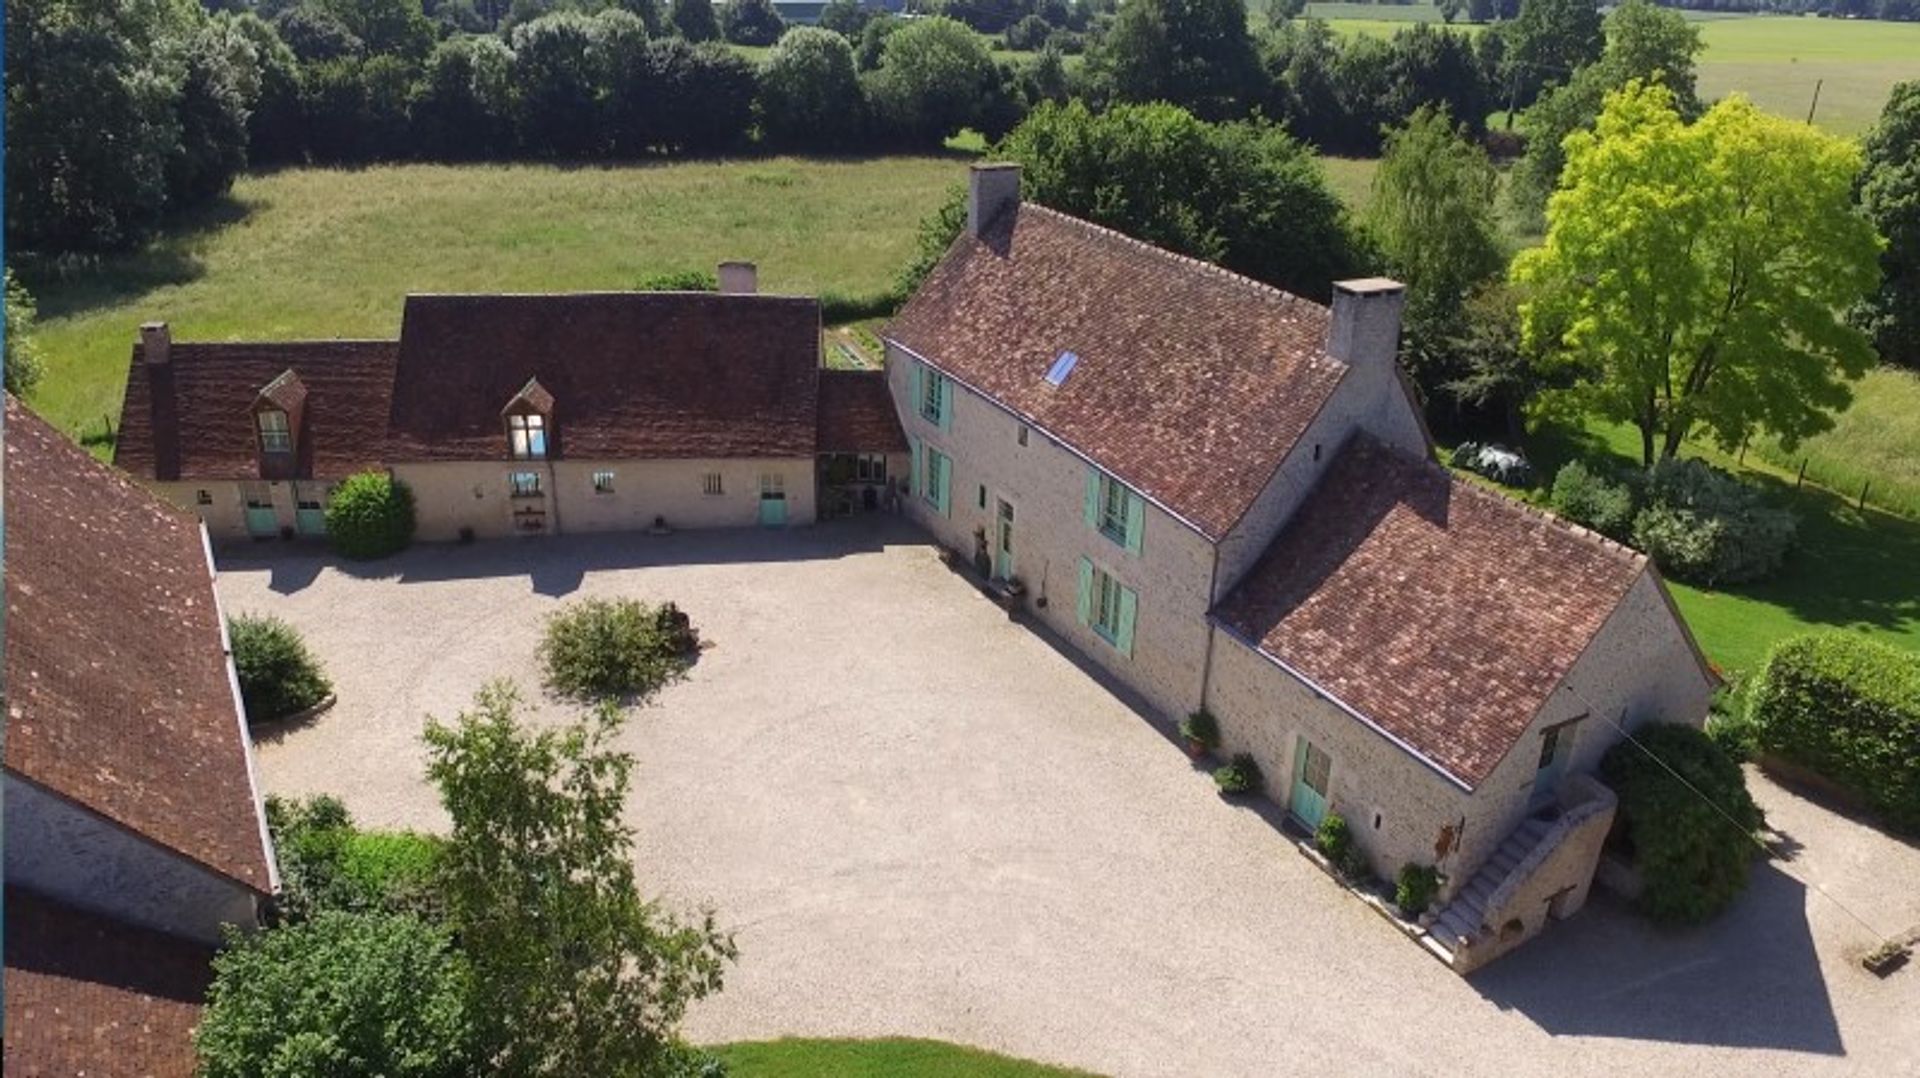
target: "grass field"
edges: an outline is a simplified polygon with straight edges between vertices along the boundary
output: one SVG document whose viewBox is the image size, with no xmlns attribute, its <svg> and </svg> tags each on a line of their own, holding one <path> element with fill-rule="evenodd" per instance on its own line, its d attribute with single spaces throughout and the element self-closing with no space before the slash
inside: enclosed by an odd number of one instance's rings
<svg viewBox="0 0 1920 1078">
<path fill-rule="evenodd" d="M 1837 417 L 1836 429 L 1807 441 L 1790 453 L 1771 441 L 1756 442 L 1748 452 L 1794 474 L 1805 460 L 1807 478 L 1848 496 L 1857 496 L 1868 483 L 1867 500 L 1920 520 L 1920 375 L 1885 367 L 1872 372 L 1855 387 L 1855 403 Z"/>
<path fill-rule="evenodd" d="M 387 336 L 397 332 L 406 292 L 621 289 L 666 269 L 709 268 L 725 258 L 755 261 L 764 291 L 864 293 L 887 288 L 914 248 L 917 222 L 964 179 L 965 156 L 826 161 L 784 158 L 612 168 L 398 166 L 349 171 L 299 170 L 242 178 L 230 198 L 179 226 L 145 251 L 113 258 L 59 281 L 29 278 L 43 315 L 39 336 L 50 370 L 30 403 L 55 423 L 76 435 L 100 432 L 104 415 L 116 415 L 130 349 L 140 321 L 164 318 L 182 340 Z"/>
<path fill-rule="evenodd" d="M 847 1040 L 784 1039 L 722 1046 L 711 1051 L 724 1062 L 733 1078 L 916 1078 L 1085 1078 L 1088 1072 L 1054 1067 L 949 1044 L 915 1039 Z"/>
</svg>

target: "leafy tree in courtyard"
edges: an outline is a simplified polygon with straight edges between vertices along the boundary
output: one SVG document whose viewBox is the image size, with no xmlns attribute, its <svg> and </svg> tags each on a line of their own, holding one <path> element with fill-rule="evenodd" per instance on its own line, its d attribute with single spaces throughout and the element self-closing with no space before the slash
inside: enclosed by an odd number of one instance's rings
<svg viewBox="0 0 1920 1078">
<path fill-rule="evenodd" d="M 1620 795 L 1619 813 L 1645 886 L 1638 904 L 1656 921 L 1681 924 L 1701 923 L 1724 911 L 1745 887 L 1757 848 L 1753 838 L 1764 818 L 1747 791 L 1741 768 L 1701 730 L 1673 723 L 1647 724 L 1608 751 L 1601 763 L 1600 776 Z"/>
<path fill-rule="evenodd" d="M 727 5 L 724 21 L 724 36 L 727 41 L 737 44 L 752 46 L 771 46 L 780 39 L 787 26 L 770 0 L 733 0 Z"/>
<path fill-rule="evenodd" d="M 1920 81 L 1909 81 L 1896 86 L 1878 122 L 1865 141 L 1866 167 L 1860 181 L 1859 200 L 1866 215 L 1887 242 L 1881 258 L 1882 281 L 1878 291 L 1863 306 L 1861 323 L 1873 337 L 1881 356 L 1892 363 L 1920 370 Z"/>
<path fill-rule="evenodd" d="M 672 0 L 668 20 L 674 31 L 681 37 L 690 42 L 696 43 L 717 40 L 721 35 L 720 27 L 711 0 Z"/>
<path fill-rule="evenodd" d="M 1856 145 L 1763 112 L 1739 95 L 1722 101 L 1692 125 L 1682 121 L 1666 88 L 1633 85 L 1609 97 L 1595 132 L 1578 132 L 1568 140 L 1568 165 L 1548 208 L 1546 243 L 1516 258 L 1512 278 L 1532 293 L 1522 312 L 1527 341 L 1542 348 L 1545 373 L 1566 385 L 1541 397 L 1551 407 L 1631 423 L 1641 431 L 1643 463 L 1674 456 L 1687 436 L 1702 429 L 1730 448 L 1756 431 L 1773 432 L 1788 447 L 1833 425 L 1829 413 L 1850 403 L 1846 379 L 1857 378 L 1874 363 L 1871 344 L 1843 317 L 1877 282 L 1878 240 L 1850 197 L 1862 161 Z"/>
<path fill-rule="evenodd" d="M 451 946 L 447 932 L 410 916 L 373 913 L 325 912 L 308 922 L 267 931 L 234 935 L 213 962 L 214 978 L 194 1041 L 204 1078 L 302 1078 L 313 1075 L 376 1074 L 400 1078 L 453 1078 L 482 1072 L 482 1057 L 474 1053 L 466 960 Z"/>
<path fill-rule="evenodd" d="M 1249 33 L 1244 0 L 1131 0 L 1124 4 L 1090 62 L 1118 100 L 1132 102 L 1168 101 L 1185 107 L 1206 120 L 1243 115 L 1258 83 L 1258 65 Z"/>
<path fill-rule="evenodd" d="M 235 668 L 247 719 L 251 724 L 279 719 L 317 705 L 332 692 L 331 683 L 297 631 L 286 622 L 274 617 L 243 615 L 229 619 L 228 628 Z"/>
<path fill-rule="evenodd" d="M 977 123 L 988 109 L 998 85 L 997 73 L 982 38 L 966 26 L 945 16 L 911 20 L 885 36 L 878 69 L 868 77 L 867 91 L 877 115 L 900 140 L 917 145 L 936 145 L 963 127 Z M 869 28 L 886 25 L 877 19 Z"/>
<path fill-rule="evenodd" d="M 1464 330 L 1465 302 L 1481 285 L 1501 272 L 1505 263 L 1494 215 L 1497 176 L 1483 149 L 1465 137 L 1445 111 L 1422 106 L 1402 128 L 1389 132 L 1366 221 L 1392 272 L 1409 285 L 1406 320 L 1411 371 L 1429 398 L 1463 373 L 1450 360 L 1450 345 Z"/>
<path fill-rule="evenodd" d="M 776 146 L 841 148 L 854 144 L 862 134 L 865 106 L 849 40 L 832 30 L 801 26 L 789 31 L 769 55 L 761 72 L 759 102 L 762 136 Z"/>
<path fill-rule="evenodd" d="M 37 313 L 34 300 L 26 288 L 18 283 L 10 268 L 4 269 L 4 356 L 0 363 L 4 368 L 4 384 L 6 392 L 23 397 L 31 393 L 44 375 L 44 360 L 32 333 Z"/>
<path fill-rule="evenodd" d="M 583 725 L 533 732 L 517 723 L 518 696 L 510 684 L 498 681 L 479 692 L 474 707 L 450 724 L 428 721 L 429 774 L 453 823 L 441 870 L 449 925 L 472 964 L 471 1004 L 485 1058 L 505 1074 L 618 1075 L 659 1073 L 678 1044 L 675 1029 L 688 1003 L 717 990 L 735 948 L 708 912 L 697 923 L 683 923 L 640 895 L 632 862 L 633 832 L 622 820 L 633 759 L 610 748 L 622 720 L 616 707 L 602 707 Z"/>
</svg>

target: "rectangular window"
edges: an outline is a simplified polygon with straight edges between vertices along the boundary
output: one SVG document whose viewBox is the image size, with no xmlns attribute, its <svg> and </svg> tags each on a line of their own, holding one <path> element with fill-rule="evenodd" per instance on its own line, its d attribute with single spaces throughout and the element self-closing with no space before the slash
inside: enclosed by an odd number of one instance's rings
<svg viewBox="0 0 1920 1078">
<path fill-rule="evenodd" d="M 213 500 L 210 491 L 203 489 L 196 491 L 196 504 L 202 506 L 212 506 Z"/>
<path fill-rule="evenodd" d="M 1091 584 L 1092 592 L 1089 615 L 1089 622 L 1096 632 L 1110 643 L 1116 642 L 1120 633 L 1122 618 L 1122 586 L 1102 568 L 1094 567 Z"/>
<path fill-rule="evenodd" d="M 261 447 L 264 452 L 287 452 L 291 450 L 291 438 L 288 417 L 285 412 L 276 410 L 261 411 L 257 418 Z"/>
<path fill-rule="evenodd" d="M 1126 487 L 1109 476 L 1102 475 L 1100 482 L 1100 505 L 1099 528 L 1102 534 L 1118 543 L 1125 544 L 1127 537 L 1127 501 L 1130 493 Z"/>
<path fill-rule="evenodd" d="M 884 483 L 887 477 L 886 458 L 885 454 L 861 454 L 856 461 L 856 479 L 861 482 L 872 483 Z"/>
<path fill-rule="evenodd" d="M 246 507 L 252 509 L 273 509 L 273 504 L 269 487 L 263 483 L 249 483 L 244 487 L 243 494 Z"/>
<path fill-rule="evenodd" d="M 1123 655 L 1132 656 L 1138 605 L 1137 593 L 1121 585 L 1115 576 L 1083 556 L 1079 561 L 1078 620 Z"/>
<path fill-rule="evenodd" d="M 1329 755 L 1308 741 L 1304 746 L 1304 759 L 1301 776 L 1304 783 L 1312 790 L 1323 798 L 1327 796 L 1330 785 L 1331 760 Z"/>
<path fill-rule="evenodd" d="M 592 477 L 593 489 L 596 494 L 610 494 L 614 492 L 614 473 L 610 471 L 595 471 Z"/>
<path fill-rule="evenodd" d="M 545 459 L 547 455 L 547 434 L 544 416 L 537 414 L 515 414 L 508 417 L 512 456 L 516 459 Z"/>
<path fill-rule="evenodd" d="M 1124 483 L 1097 468 L 1089 467 L 1086 472 L 1085 521 L 1104 537 L 1137 555 L 1141 553 L 1145 514 L 1145 500 Z"/>
<path fill-rule="evenodd" d="M 977 493 L 977 507 L 983 510 L 986 508 L 987 500 L 987 488 L 983 485 L 979 485 Z"/>
<path fill-rule="evenodd" d="M 762 473 L 760 477 L 761 498 L 784 499 L 784 475 L 777 473 Z"/>
<path fill-rule="evenodd" d="M 536 498 L 542 496 L 541 477 L 539 472 L 529 471 L 511 472 L 509 478 L 510 496 L 516 498 Z"/>
<path fill-rule="evenodd" d="M 1029 428 L 1024 424 L 1018 427 L 1017 441 L 1018 445 L 1024 447 L 1028 445 L 1029 439 Z"/>
<path fill-rule="evenodd" d="M 950 515 L 951 460 L 946 455 L 930 447 L 924 447 L 921 456 L 923 463 L 920 486 L 920 492 L 925 501 L 929 504 L 942 516 Z"/>
<path fill-rule="evenodd" d="M 948 381 L 944 375 L 930 367 L 925 369 L 922 379 L 922 390 L 920 408 L 922 417 L 931 423 L 944 426 L 945 406 L 951 392 L 946 388 Z"/>
<path fill-rule="evenodd" d="M 703 492 L 709 496 L 718 496 L 724 494 L 722 477 L 721 473 L 706 473 L 703 478 Z"/>
</svg>

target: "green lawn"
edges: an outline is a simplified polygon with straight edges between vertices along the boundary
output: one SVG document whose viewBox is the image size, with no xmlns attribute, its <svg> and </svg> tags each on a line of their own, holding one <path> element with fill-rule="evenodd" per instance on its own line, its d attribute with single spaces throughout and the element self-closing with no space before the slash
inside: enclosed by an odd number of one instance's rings
<svg viewBox="0 0 1920 1078">
<path fill-rule="evenodd" d="M 129 353 L 140 322 L 164 318 L 186 340 L 391 336 L 396 332 L 408 291 L 619 290 L 662 270 L 711 267 L 723 259 L 752 259 L 766 291 L 864 293 L 887 288 L 914 248 L 917 222 L 964 179 L 965 155 L 846 161 L 785 158 L 598 168 L 412 165 L 351 170 L 294 170 L 242 178 L 228 199 L 186 221 L 144 251 L 111 258 L 60 280 L 29 278 L 43 314 L 39 336 L 50 370 L 30 403 L 56 424 L 75 434 L 98 433 L 105 415 L 116 415 Z"/>
<path fill-rule="evenodd" d="M 949 1044 L 916 1039 L 848 1040 L 783 1039 L 775 1041 L 732 1044 L 711 1049 L 727 1065 L 732 1078 L 956 1078 L 1084 1078 L 1089 1072 L 1054 1067 Z"/>
</svg>

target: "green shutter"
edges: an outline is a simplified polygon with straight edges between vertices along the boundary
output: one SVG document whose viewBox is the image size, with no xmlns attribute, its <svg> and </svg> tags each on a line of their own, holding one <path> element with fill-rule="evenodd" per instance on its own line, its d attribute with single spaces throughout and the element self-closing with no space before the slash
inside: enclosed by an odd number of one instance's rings
<svg viewBox="0 0 1920 1078">
<path fill-rule="evenodd" d="M 934 461 L 937 473 L 936 477 L 937 487 L 937 507 L 940 514 L 945 517 L 950 515 L 951 459 L 936 451 L 934 455 Z"/>
<path fill-rule="evenodd" d="M 909 406 L 908 413 L 914 416 L 921 416 L 923 407 L 923 394 L 924 364 L 915 360 L 910 367 L 909 378 Z"/>
<path fill-rule="evenodd" d="M 1086 474 L 1086 491 L 1084 505 L 1084 515 L 1086 523 L 1091 527 L 1097 528 L 1099 523 L 1100 505 L 1100 474 L 1096 469 L 1089 467 Z"/>
<path fill-rule="evenodd" d="M 1127 492 L 1126 513 L 1126 547 L 1130 553 L 1137 555 L 1141 553 L 1144 524 L 1144 499 L 1130 490 Z"/>
<path fill-rule="evenodd" d="M 1089 624 L 1091 615 L 1091 595 L 1093 568 L 1089 559 L 1083 557 L 1079 559 L 1078 573 L 1077 613 L 1079 622 L 1083 625 Z"/>
<path fill-rule="evenodd" d="M 1121 586 L 1120 595 L 1119 622 L 1114 642 L 1115 647 L 1123 654 L 1131 657 L 1132 653 L 1137 609 L 1137 594 L 1132 590 Z"/>
<path fill-rule="evenodd" d="M 924 496 L 923 461 L 923 443 L 918 437 L 911 437 L 912 468 L 909 485 L 911 496 Z M 915 370 L 917 375 L 917 366 Z"/>
<path fill-rule="evenodd" d="M 951 378 L 942 376 L 938 386 L 938 400 L 940 415 L 940 428 L 944 431 L 951 429 L 953 408 L 953 383 Z"/>
</svg>

